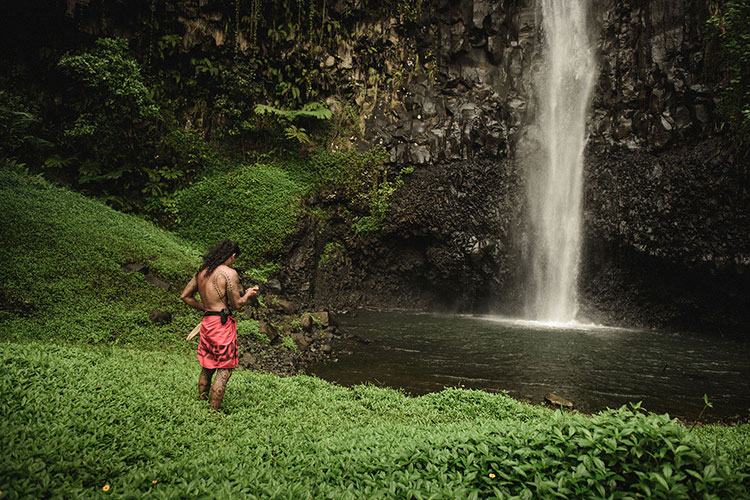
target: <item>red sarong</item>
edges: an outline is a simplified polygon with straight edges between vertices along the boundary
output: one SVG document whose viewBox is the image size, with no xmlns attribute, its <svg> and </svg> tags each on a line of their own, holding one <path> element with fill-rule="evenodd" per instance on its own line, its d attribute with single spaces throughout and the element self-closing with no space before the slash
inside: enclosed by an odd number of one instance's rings
<svg viewBox="0 0 750 500">
<path fill-rule="evenodd" d="M 235 368 L 238 364 L 236 323 L 233 317 L 228 317 L 225 324 L 221 324 L 221 318 L 217 316 L 205 316 L 201 322 L 200 335 L 200 339 L 197 351 L 197 355 L 199 362 L 202 367 L 210 369 L 223 368 Z"/>
</svg>

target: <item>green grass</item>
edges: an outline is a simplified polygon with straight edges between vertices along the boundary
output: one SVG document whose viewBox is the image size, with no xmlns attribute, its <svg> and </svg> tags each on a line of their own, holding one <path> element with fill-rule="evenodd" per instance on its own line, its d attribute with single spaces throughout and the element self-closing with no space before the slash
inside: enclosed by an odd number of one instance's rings
<svg viewBox="0 0 750 500">
<path fill-rule="evenodd" d="M 0 232 L 3 243 L 0 253 L 0 296 L 4 310 L 0 311 L 0 339 L 63 339 L 94 343 L 105 342 L 164 346 L 173 344 L 197 323 L 197 317 L 178 298 L 179 293 L 200 261 L 198 248 L 186 241 L 133 216 L 120 213 L 99 202 L 51 185 L 37 177 L 27 177 L 6 169 L 0 171 L 0 213 L 4 214 Z M 171 290 L 165 291 L 146 282 L 143 273 L 125 273 L 120 266 L 130 261 L 136 261 L 147 265 L 151 274 L 173 284 Z M 156 326 L 148 320 L 150 310 L 161 310 L 173 313 L 175 318 L 170 325 Z"/>
<path fill-rule="evenodd" d="M 349 390 L 304 375 L 284 379 L 238 369 L 230 379 L 221 414 L 195 399 L 198 368 L 193 355 L 109 346 L 97 348 L 35 342 L 0 344 L 0 374 L 6 383 L 0 399 L 0 489 L 4 498 L 95 498 L 390 498 L 557 498 L 747 498 L 747 447 L 716 444 L 719 435 L 734 443 L 739 435 L 747 442 L 749 427 L 707 428 L 702 435 L 691 433 L 667 418 L 623 409 L 594 416 L 570 415 L 523 404 L 503 395 L 454 389 L 415 398 L 393 390 L 363 385 Z"/>
</svg>

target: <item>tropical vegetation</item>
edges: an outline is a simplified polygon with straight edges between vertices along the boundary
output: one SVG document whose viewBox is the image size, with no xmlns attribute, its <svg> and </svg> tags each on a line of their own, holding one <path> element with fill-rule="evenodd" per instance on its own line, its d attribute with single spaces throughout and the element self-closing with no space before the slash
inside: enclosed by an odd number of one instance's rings
<svg viewBox="0 0 750 500">
<path fill-rule="evenodd" d="M 172 1 L 106 2 L 33 0 L 9 5 L 9 18 L 26 19 L 4 31 L 6 56 L 0 63 L 0 373 L 5 386 L 0 398 L 0 498 L 491 498 L 745 498 L 750 496 L 750 425 L 689 427 L 634 405 L 589 416 L 528 405 L 498 394 L 452 388 L 420 397 L 370 385 L 346 388 L 304 375 L 285 378 L 238 369 L 233 376 L 220 414 L 196 399 L 197 366 L 193 349 L 183 338 L 201 317 L 177 299 L 208 245 L 227 236 L 241 242 L 243 278 L 264 279 L 276 268 L 285 241 L 303 214 L 325 221 L 327 208 L 308 203 L 315 198 L 342 200 L 351 239 L 381 230 L 393 195 L 411 170 L 391 171 L 383 148 L 365 146 L 361 119 L 369 94 L 397 89 L 418 71 L 435 76 L 431 47 L 392 47 L 380 34 L 357 31 L 365 22 L 389 16 L 415 28 L 425 7 L 421 0 L 347 3 L 335 18 L 325 0 L 183 2 L 195 13 L 206 14 L 204 23 L 179 24 Z M 749 128 L 747 0 L 712 1 L 710 52 L 722 69 L 725 121 L 743 141 Z M 358 46 L 368 87 L 333 78 L 322 66 L 343 40 Z M 324 267 L 346 250 L 340 240 L 324 242 L 318 266 Z M 253 320 L 242 320 L 240 334 L 269 343 Z M 389 73 L 379 66 L 383 52 L 405 63 Z M 113 15 L 119 18 L 122 37 L 106 31 Z M 29 13 L 66 11 L 66 18 Z M 277 348 L 297 349 L 288 337 Z M 202 33 L 210 39 L 187 44 Z"/>
</svg>

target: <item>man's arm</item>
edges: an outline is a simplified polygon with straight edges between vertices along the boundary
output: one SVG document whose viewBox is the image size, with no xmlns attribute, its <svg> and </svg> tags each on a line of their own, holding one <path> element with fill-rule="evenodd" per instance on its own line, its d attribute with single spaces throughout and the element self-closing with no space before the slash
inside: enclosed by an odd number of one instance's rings
<svg viewBox="0 0 750 500">
<path fill-rule="evenodd" d="M 202 303 L 194 297 L 198 290 L 197 278 L 195 274 L 188 283 L 184 289 L 180 297 L 186 304 L 192 307 L 201 311 L 204 311 L 204 307 Z"/>
<path fill-rule="evenodd" d="M 257 295 L 258 290 L 257 286 L 247 289 L 242 295 L 240 292 L 240 285 L 237 272 L 232 268 L 228 276 L 227 291 L 228 303 L 235 309 L 240 309 L 245 306 L 249 299 Z"/>
</svg>

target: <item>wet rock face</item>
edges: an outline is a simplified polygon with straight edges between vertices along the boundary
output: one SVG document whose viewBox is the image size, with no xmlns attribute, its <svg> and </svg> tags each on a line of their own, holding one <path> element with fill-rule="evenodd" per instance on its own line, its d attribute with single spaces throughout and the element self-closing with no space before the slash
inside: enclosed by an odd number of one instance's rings
<svg viewBox="0 0 750 500">
<path fill-rule="evenodd" d="M 580 283 L 585 313 L 602 322 L 646 327 L 651 326 L 720 331 L 724 333 L 745 331 L 750 320 L 750 195 L 730 151 L 720 139 L 715 138 L 656 153 L 626 151 L 590 154 L 586 161 L 585 226 L 587 245 Z"/>
<path fill-rule="evenodd" d="M 366 124 L 366 138 L 373 144 L 383 145 L 390 151 L 390 161 L 396 164 L 424 164 L 447 163 L 479 158 L 505 158 L 509 156 L 512 140 L 523 120 L 531 88 L 531 62 L 537 46 L 533 7 L 525 2 L 471 1 L 458 2 L 436 1 L 434 9 L 426 8 L 422 24 L 435 27 L 428 31 L 418 31 L 414 34 L 416 47 L 429 47 L 437 66 L 430 77 L 423 75 L 409 81 L 385 102 L 376 102 Z"/>
<path fill-rule="evenodd" d="M 416 46 L 432 46 L 439 64 L 431 79 L 424 77 L 408 81 L 386 102 L 376 101 L 366 123 L 367 138 L 371 143 L 386 146 L 392 162 L 398 164 L 428 164 L 457 161 L 481 157 L 500 158 L 512 156 L 517 135 L 535 108 L 533 81 L 542 46 L 541 19 L 536 2 L 464 0 L 460 2 L 439 2 L 425 15 L 424 24 L 437 27 L 432 32 L 418 31 L 412 34 Z M 596 151 L 655 149 L 678 146 L 684 141 L 709 136 L 715 128 L 714 113 L 716 102 L 714 90 L 702 82 L 703 60 L 702 30 L 708 13 L 703 3 L 636 0 L 610 0 L 594 4 L 590 21 L 599 56 L 600 74 L 593 100 L 589 127 L 591 144 Z"/>
<path fill-rule="evenodd" d="M 610 0 L 596 4 L 596 16 L 600 29 L 599 46 L 600 76 L 593 104 L 593 118 L 590 123 L 591 143 L 599 150 L 610 150 L 614 147 L 623 147 L 631 150 L 644 149 L 658 149 L 679 145 L 686 140 L 703 137 L 714 131 L 713 113 L 716 102 L 713 90 L 702 82 L 703 60 L 702 30 L 708 14 L 706 3 L 692 2 Z"/>
<path fill-rule="evenodd" d="M 486 308 L 500 290 L 508 287 L 514 276 L 512 265 L 513 233 L 516 229 L 522 203 L 519 199 L 518 173 L 512 162 L 468 161 L 416 172 L 401 195 L 393 201 L 389 218 L 383 231 L 389 240 L 397 243 L 396 248 L 408 248 L 411 259 L 394 258 L 401 263 L 417 262 L 408 272 L 412 281 L 420 278 L 428 290 L 438 291 L 444 306 L 464 308 Z"/>
<path fill-rule="evenodd" d="M 706 267 L 722 271 L 730 269 L 742 275 L 750 265 L 750 199 L 746 185 L 739 181 L 737 169 L 730 151 L 721 140 L 713 139 L 658 153 L 626 152 L 592 153 L 587 158 L 585 208 L 587 237 L 592 240 L 608 241 L 631 247 L 638 252 L 695 268 Z"/>
<path fill-rule="evenodd" d="M 330 215 L 323 224 L 309 217 L 298 227 L 298 232 L 287 240 L 285 267 L 279 273 L 283 291 L 300 298 L 307 305 L 348 307 L 364 305 L 403 308 L 451 308 L 466 309 L 485 308 L 497 295 L 496 291 L 507 288 L 514 275 L 512 267 L 512 234 L 517 226 L 522 203 L 518 199 L 517 173 L 512 162 L 466 161 L 418 170 L 406 178 L 405 185 L 393 199 L 387 220 L 379 233 L 355 236 L 351 234 L 351 221 L 343 214 L 347 212 L 344 200 L 333 202 L 327 207 Z M 324 250 L 331 241 L 343 242 L 333 252 Z"/>
<path fill-rule="evenodd" d="M 579 291 L 580 297 L 580 317 L 594 323 L 666 330 L 710 332 L 725 335 L 747 336 L 747 327 L 750 323 L 750 275 L 729 269 L 718 269 L 710 264 L 696 267 L 683 265 L 635 251 L 632 247 L 597 240 L 588 242 L 586 257 L 582 267 Z"/>
</svg>

